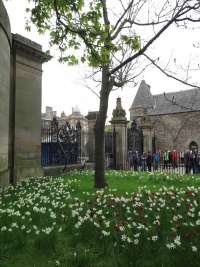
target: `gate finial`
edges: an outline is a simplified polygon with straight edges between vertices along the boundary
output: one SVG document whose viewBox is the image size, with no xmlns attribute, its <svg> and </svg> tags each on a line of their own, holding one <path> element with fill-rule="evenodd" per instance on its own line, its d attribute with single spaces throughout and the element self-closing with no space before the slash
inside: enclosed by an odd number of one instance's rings
<svg viewBox="0 0 200 267">
<path fill-rule="evenodd" d="M 113 116 L 112 120 L 119 119 L 125 119 L 126 121 L 126 113 L 124 109 L 122 107 L 121 102 L 121 98 L 119 97 L 118 96 L 117 101 L 116 108 L 114 109 L 112 114 Z"/>
</svg>

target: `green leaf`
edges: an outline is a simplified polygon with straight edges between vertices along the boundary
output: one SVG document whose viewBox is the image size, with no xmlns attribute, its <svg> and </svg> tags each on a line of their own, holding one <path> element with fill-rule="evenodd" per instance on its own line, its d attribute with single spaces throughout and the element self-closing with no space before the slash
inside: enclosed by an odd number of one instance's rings
<svg viewBox="0 0 200 267">
<path fill-rule="evenodd" d="M 84 63 L 85 63 L 86 59 L 85 57 L 81 57 L 81 62 Z"/>
<path fill-rule="evenodd" d="M 50 50 L 47 50 L 45 53 L 46 56 L 50 55 Z"/>
<path fill-rule="evenodd" d="M 50 34 L 50 36 L 54 37 L 56 34 L 56 32 L 55 31 L 51 31 Z"/>
<path fill-rule="evenodd" d="M 38 29 L 38 33 L 41 35 L 42 34 L 44 34 L 44 30 L 40 29 Z"/>
<path fill-rule="evenodd" d="M 31 31 L 31 27 L 27 25 L 25 28 L 26 31 L 29 32 Z"/>
</svg>

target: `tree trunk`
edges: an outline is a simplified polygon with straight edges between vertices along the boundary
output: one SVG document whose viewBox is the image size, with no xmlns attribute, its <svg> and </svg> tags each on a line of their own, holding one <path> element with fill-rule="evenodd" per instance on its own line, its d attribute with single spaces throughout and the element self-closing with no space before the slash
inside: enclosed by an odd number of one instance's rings
<svg viewBox="0 0 200 267">
<path fill-rule="evenodd" d="M 107 185 L 105 178 L 105 141 L 104 143 L 105 136 L 104 136 L 106 117 L 107 117 L 108 101 L 110 92 L 109 79 L 110 81 L 109 74 L 109 67 L 105 65 L 102 69 L 102 79 L 100 95 L 100 100 L 99 113 L 96 121 L 95 128 L 95 180 L 94 187 L 99 188 L 103 188 L 107 186 Z"/>
</svg>

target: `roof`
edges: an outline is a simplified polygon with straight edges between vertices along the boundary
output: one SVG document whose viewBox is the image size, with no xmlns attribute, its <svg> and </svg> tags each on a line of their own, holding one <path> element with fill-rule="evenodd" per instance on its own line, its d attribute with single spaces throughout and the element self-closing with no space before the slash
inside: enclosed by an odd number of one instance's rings
<svg viewBox="0 0 200 267">
<path fill-rule="evenodd" d="M 136 95 L 132 104 L 131 109 L 134 108 L 153 108 L 155 103 L 152 95 L 150 90 L 150 86 L 143 80 L 142 80 L 138 89 Z"/>
<path fill-rule="evenodd" d="M 188 90 L 184 90 L 176 92 L 166 93 L 161 94 L 157 95 L 153 95 L 153 97 L 155 101 L 155 107 L 147 113 L 150 115 L 166 114 L 193 111 L 199 111 L 200 109 L 200 89 L 190 89 Z M 173 104 L 172 102 L 173 99 Z"/>
</svg>

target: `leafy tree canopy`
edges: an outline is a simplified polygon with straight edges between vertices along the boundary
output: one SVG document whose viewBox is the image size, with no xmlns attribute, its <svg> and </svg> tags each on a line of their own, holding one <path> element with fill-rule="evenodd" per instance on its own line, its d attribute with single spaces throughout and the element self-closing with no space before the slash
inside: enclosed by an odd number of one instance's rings
<svg viewBox="0 0 200 267">
<path fill-rule="evenodd" d="M 122 35 L 121 44 L 115 43 L 114 40 L 114 35 L 116 31 L 116 26 L 112 25 L 109 23 L 103 23 L 102 16 L 102 11 L 104 11 L 104 7 L 101 1 L 67 0 L 44 0 L 42 1 L 32 1 L 36 3 L 33 9 L 27 8 L 26 11 L 31 13 L 31 22 L 37 26 L 39 34 L 43 34 L 46 30 L 50 30 L 51 45 L 57 45 L 62 53 L 61 61 L 68 62 L 69 65 L 73 65 L 78 64 L 80 60 L 83 64 L 86 60 L 90 67 L 97 67 L 107 65 L 111 63 L 110 53 L 114 53 L 123 49 L 123 43 L 131 47 L 136 51 L 140 49 L 139 38 L 135 33 L 133 36 Z M 71 48 L 78 50 L 84 46 L 85 45 L 82 55 L 78 57 L 73 53 Z M 27 25 L 25 29 L 30 30 L 30 25 Z"/>
<path fill-rule="evenodd" d="M 26 27 L 27 31 L 31 29 L 31 23 L 35 24 L 40 34 L 50 31 L 50 44 L 58 47 L 61 53 L 60 61 L 66 62 L 70 65 L 75 65 L 81 62 L 86 63 L 93 68 L 97 68 L 109 65 L 110 71 L 110 75 L 115 73 L 116 86 L 123 86 L 125 82 L 129 81 L 127 73 L 136 68 L 127 64 L 138 59 L 143 55 L 147 61 L 146 66 L 143 65 L 140 70 L 133 76 L 136 77 L 145 69 L 148 64 L 153 64 L 158 68 L 159 57 L 155 58 L 146 54 L 147 50 L 160 36 L 164 32 L 173 24 L 178 27 L 187 28 L 194 28 L 194 22 L 200 22 L 199 13 L 200 1 L 196 0 L 120 0 L 113 1 L 99 0 L 30 0 L 34 5 L 25 9 L 31 16 Z M 140 67 L 137 60 L 136 65 Z"/>
<path fill-rule="evenodd" d="M 46 31 L 50 31 L 50 44 L 58 47 L 61 53 L 60 60 L 66 62 L 70 65 L 75 65 L 81 63 L 86 63 L 93 68 L 94 73 L 101 71 L 101 84 L 99 114 L 96 121 L 95 128 L 95 187 L 106 187 L 104 168 L 105 155 L 104 142 L 104 131 L 107 112 L 109 95 L 113 88 L 121 87 L 125 84 L 136 79 L 145 69 L 149 65 L 153 65 L 168 76 L 172 77 L 185 84 L 194 85 L 189 83 L 190 74 L 189 76 L 190 64 L 183 66 L 179 64 L 178 59 L 170 58 L 168 62 L 163 66 L 160 65 L 160 56 L 153 55 L 150 48 L 160 37 L 169 28 L 173 25 L 177 27 L 186 29 L 195 27 L 194 25 L 200 22 L 200 0 L 88 0 L 30 0 L 34 5 L 25 11 L 30 12 L 30 22 L 36 25 L 38 32 L 42 34 Z M 185 78 L 177 78 L 179 70 L 186 74 Z M 170 66 L 171 61 L 177 70 L 173 73 Z M 30 30 L 29 23 L 26 30 Z"/>
</svg>

